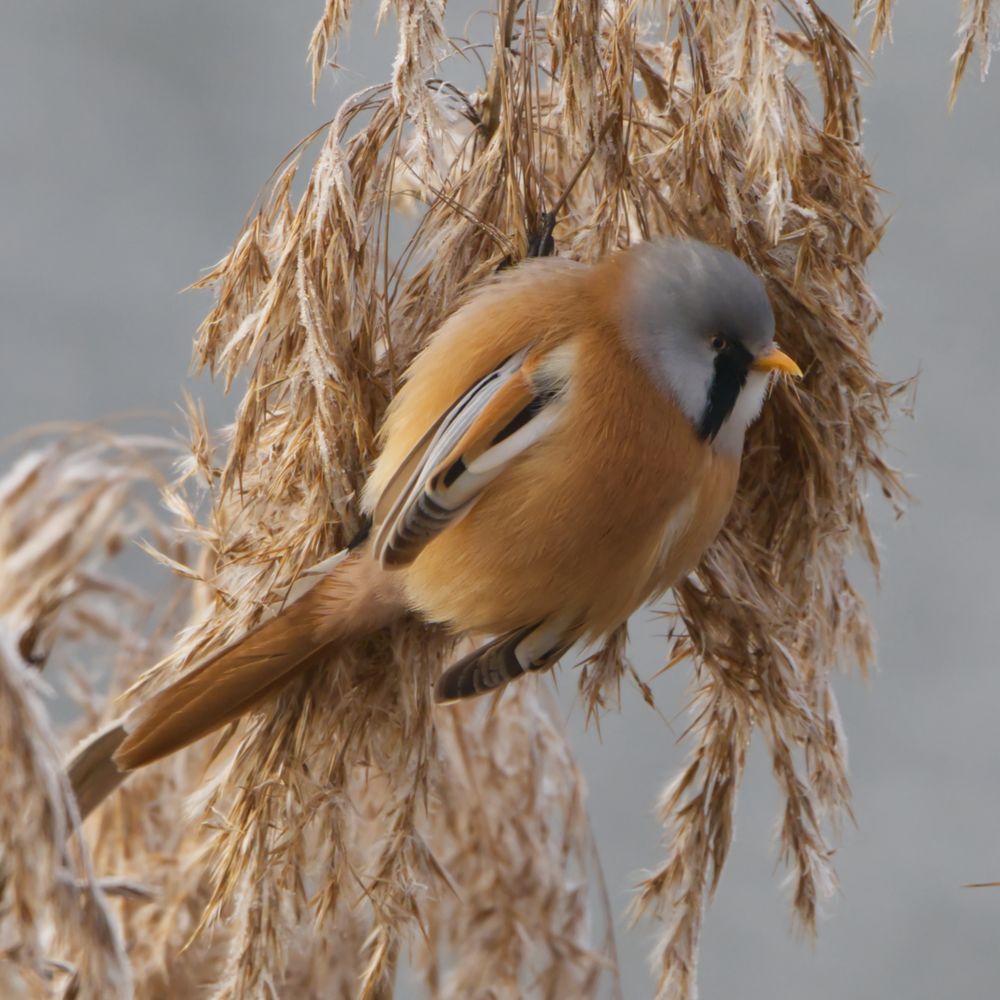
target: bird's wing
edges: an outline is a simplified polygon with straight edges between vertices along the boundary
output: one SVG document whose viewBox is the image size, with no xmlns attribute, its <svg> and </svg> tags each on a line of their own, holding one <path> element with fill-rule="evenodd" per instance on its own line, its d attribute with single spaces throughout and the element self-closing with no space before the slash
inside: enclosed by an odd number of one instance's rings
<svg viewBox="0 0 1000 1000">
<path fill-rule="evenodd" d="M 376 528 L 373 555 L 384 568 L 409 565 L 430 540 L 470 508 L 480 494 L 518 455 L 545 436 L 556 423 L 564 404 L 572 366 L 572 351 L 564 344 L 546 351 L 525 347 L 482 378 L 445 412 L 411 451 L 383 491 L 372 518 Z"/>
<path fill-rule="evenodd" d="M 560 621 L 547 621 L 510 632 L 495 639 L 466 656 L 450 667 L 439 678 L 435 690 L 435 700 L 440 703 L 449 703 L 478 696 L 497 689 L 527 672 L 536 672 L 550 667 L 572 646 L 579 634 L 579 628 L 566 629 Z"/>
</svg>

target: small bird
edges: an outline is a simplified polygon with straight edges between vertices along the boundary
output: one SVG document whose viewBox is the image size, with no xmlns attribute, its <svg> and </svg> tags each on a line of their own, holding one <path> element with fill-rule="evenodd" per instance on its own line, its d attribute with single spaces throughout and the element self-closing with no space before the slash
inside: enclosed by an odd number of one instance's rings
<svg viewBox="0 0 1000 1000">
<path fill-rule="evenodd" d="M 308 572 L 294 585 L 281 612 L 207 659 L 80 747 L 68 768 L 84 816 L 131 771 L 196 741 L 272 697 L 318 650 L 364 637 L 411 612 L 477 640 L 475 650 L 444 671 L 435 689 L 438 701 L 449 702 L 496 690 L 514 678 L 552 666 L 575 642 L 598 640 L 689 573 L 719 532 L 734 498 L 745 432 L 761 408 L 771 372 L 802 376 L 794 361 L 774 345 L 774 316 L 761 280 L 734 255 L 700 242 L 666 237 L 636 245 L 590 266 L 558 258 L 531 260 L 482 285 L 429 339 L 388 410 L 380 434 L 381 450 L 363 492 L 363 509 L 369 529 L 348 549 Z"/>
</svg>

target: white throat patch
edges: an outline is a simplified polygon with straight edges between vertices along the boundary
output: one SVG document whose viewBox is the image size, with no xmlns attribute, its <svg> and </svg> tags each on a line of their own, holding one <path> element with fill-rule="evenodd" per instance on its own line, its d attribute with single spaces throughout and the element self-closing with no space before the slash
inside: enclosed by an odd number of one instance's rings
<svg viewBox="0 0 1000 1000">
<path fill-rule="evenodd" d="M 766 396 L 769 380 L 769 373 L 750 369 L 746 382 L 738 397 L 732 411 L 721 427 L 712 444 L 716 451 L 724 454 L 738 457 L 742 452 L 746 430 L 759 414 Z"/>
</svg>

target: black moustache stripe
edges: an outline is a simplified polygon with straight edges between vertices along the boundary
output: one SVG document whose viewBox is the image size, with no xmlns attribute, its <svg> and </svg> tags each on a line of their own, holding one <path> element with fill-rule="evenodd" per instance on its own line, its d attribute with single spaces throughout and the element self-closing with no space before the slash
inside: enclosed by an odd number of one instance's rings
<svg viewBox="0 0 1000 1000">
<path fill-rule="evenodd" d="M 714 376 L 709 392 L 707 404 L 699 424 L 698 433 L 703 440 L 710 441 L 714 439 L 731 413 L 745 384 L 753 358 L 743 345 L 736 342 L 730 342 L 725 348 L 716 354 L 714 364 Z"/>
</svg>

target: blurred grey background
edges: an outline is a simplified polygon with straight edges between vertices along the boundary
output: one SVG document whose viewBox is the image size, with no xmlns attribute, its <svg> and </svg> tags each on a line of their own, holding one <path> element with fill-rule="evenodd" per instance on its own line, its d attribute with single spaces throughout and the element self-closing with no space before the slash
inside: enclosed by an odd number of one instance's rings
<svg viewBox="0 0 1000 1000">
<path fill-rule="evenodd" d="M 740 798 L 736 845 L 704 930 L 700 979 L 703 998 L 977 998 L 997 995 L 1000 890 L 963 890 L 963 882 L 1000 879 L 1000 680 L 995 653 L 1000 598 L 996 400 L 1000 344 L 996 329 L 1000 89 L 970 76 L 950 117 L 946 100 L 959 4 L 955 1 L 897 5 L 893 44 L 873 59 L 874 77 L 865 93 L 867 150 L 894 221 L 872 266 L 872 280 L 887 312 L 875 350 L 886 376 L 897 379 L 922 369 L 915 420 L 897 422 L 891 457 L 906 469 L 919 502 L 898 525 L 876 496 L 872 505 L 885 560 L 881 592 L 866 584 L 879 632 L 879 668 L 870 684 L 846 675 L 838 685 L 851 751 L 857 828 L 845 831 L 837 859 L 842 884 L 813 947 L 791 932 L 784 890 L 775 876 L 773 833 L 780 805 L 759 744 Z M 40 420 L 89 418 L 140 408 L 173 412 L 185 377 L 193 332 L 209 303 L 206 294 L 178 292 L 225 252 L 260 185 L 290 145 L 330 115 L 344 94 L 389 71 L 393 27 L 373 40 L 366 10 L 339 54 L 346 71 L 322 84 L 316 106 L 311 105 L 304 47 L 322 6 L 320 0 L 278 4 L 219 0 L 35 2 L 4 0 L 0 28 L 0 437 Z M 569 721 L 590 784 L 592 817 L 615 907 L 622 912 L 640 872 L 661 857 L 654 798 L 684 757 L 675 734 L 630 693 L 621 716 L 605 719 L 602 740 L 584 731 L 578 707 Z M 626 931 L 622 925 L 619 942 L 628 999 L 648 996 L 648 930 Z M 635 661 L 647 676 L 662 662 L 661 627 L 644 614 L 637 623 Z M 658 703 L 670 714 L 683 708 L 686 667 L 657 683 Z M 233 402 L 202 381 L 212 423 L 227 420 Z M 843 21 L 849 0 L 822 5 Z"/>
</svg>

